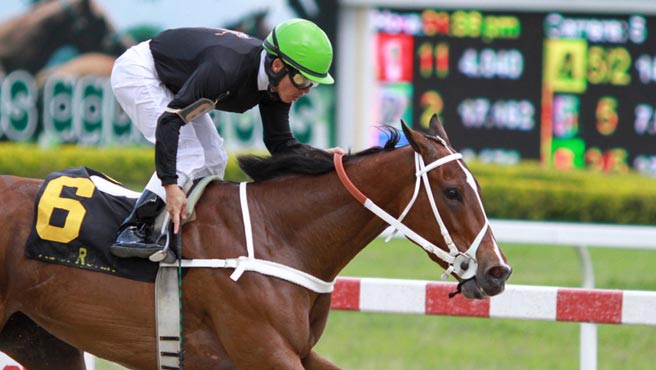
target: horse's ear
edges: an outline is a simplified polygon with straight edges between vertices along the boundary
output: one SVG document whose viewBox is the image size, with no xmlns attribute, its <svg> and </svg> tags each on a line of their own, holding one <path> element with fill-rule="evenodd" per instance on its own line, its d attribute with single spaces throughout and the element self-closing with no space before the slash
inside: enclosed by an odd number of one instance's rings
<svg viewBox="0 0 656 370">
<path fill-rule="evenodd" d="M 430 120 L 429 125 L 429 133 L 432 135 L 437 136 L 445 140 L 448 145 L 451 146 L 450 142 L 443 125 L 437 114 L 433 114 L 433 115 Z"/>
<path fill-rule="evenodd" d="M 418 133 L 407 126 L 406 122 L 402 119 L 401 118 L 401 123 L 402 129 L 409 143 L 415 151 L 416 152 L 420 153 L 420 147 L 417 143 L 417 141 L 421 140 L 422 136 Z"/>
</svg>

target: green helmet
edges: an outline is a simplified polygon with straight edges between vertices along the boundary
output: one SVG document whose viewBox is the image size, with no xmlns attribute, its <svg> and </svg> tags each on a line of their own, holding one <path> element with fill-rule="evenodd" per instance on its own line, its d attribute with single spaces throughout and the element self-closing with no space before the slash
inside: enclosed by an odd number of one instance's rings
<svg viewBox="0 0 656 370">
<path fill-rule="evenodd" d="M 283 22 L 276 26 L 263 42 L 264 49 L 270 54 L 279 57 L 284 63 L 297 70 L 308 79 L 315 82 L 325 84 L 331 84 L 335 81 L 328 72 L 332 62 L 333 54 L 332 46 L 326 34 L 317 25 L 310 21 L 302 19 L 292 19 Z"/>
</svg>

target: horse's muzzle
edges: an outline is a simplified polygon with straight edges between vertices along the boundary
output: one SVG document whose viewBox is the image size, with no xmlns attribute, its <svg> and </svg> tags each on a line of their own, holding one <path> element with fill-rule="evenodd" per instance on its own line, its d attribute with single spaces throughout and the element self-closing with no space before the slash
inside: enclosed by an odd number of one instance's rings
<svg viewBox="0 0 656 370">
<path fill-rule="evenodd" d="M 513 271 L 508 266 L 498 265 L 489 268 L 483 272 L 478 272 L 475 277 L 462 282 L 460 287 L 463 295 L 467 298 L 474 299 L 483 299 L 489 296 L 499 295 L 505 288 L 505 283 Z"/>
</svg>

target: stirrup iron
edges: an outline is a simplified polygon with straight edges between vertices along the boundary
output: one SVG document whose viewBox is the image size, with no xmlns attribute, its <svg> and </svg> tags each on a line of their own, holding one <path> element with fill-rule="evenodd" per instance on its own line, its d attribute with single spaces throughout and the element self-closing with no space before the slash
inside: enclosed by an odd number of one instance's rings
<svg viewBox="0 0 656 370">
<path fill-rule="evenodd" d="M 150 255 L 148 259 L 153 262 L 162 262 L 171 263 L 175 262 L 177 258 L 174 253 L 170 248 L 169 224 L 170 220 L 170 216 L 167 211 L 164 217 L 161 230 L 160 235 L 157 240 L 159 242 L 163 237 L 165 241 L 164 248 Z"/>
</svg>

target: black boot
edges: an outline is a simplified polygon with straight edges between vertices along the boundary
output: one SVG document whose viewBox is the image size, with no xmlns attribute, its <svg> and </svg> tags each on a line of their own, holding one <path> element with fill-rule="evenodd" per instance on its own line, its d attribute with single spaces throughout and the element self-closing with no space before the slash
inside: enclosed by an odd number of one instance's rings
<svg viewBox="0 0 656 370">
<path fill-rule="evenodd" d="M 116 241 L 110 248 L 111 253 L 116 256 L 124 258 L 131 257 L 147 258 L 154 253 L 164 248 L 150 236 L 155 219 L 165 207 L 165 202 L 156 194 L 147 190 L 145 190 L 137 201 L 133 210 L 119 228 L 119 234 Z"/>
</svg>

